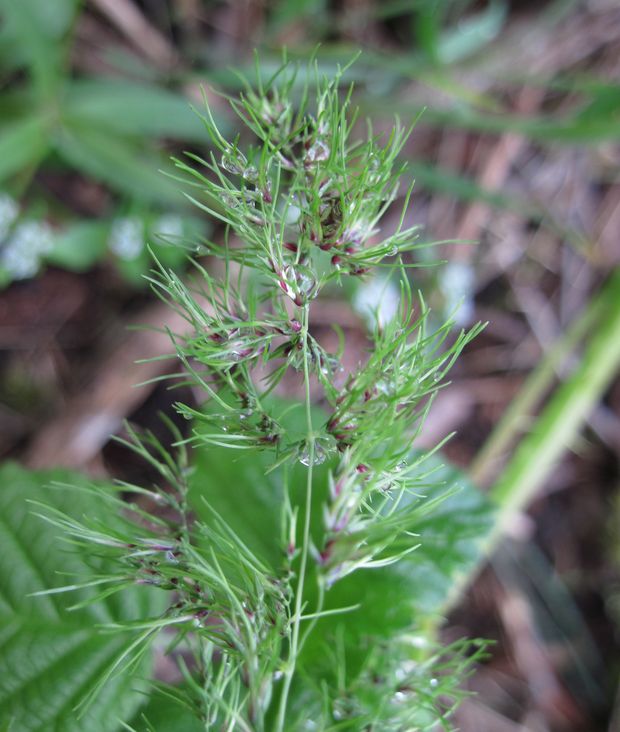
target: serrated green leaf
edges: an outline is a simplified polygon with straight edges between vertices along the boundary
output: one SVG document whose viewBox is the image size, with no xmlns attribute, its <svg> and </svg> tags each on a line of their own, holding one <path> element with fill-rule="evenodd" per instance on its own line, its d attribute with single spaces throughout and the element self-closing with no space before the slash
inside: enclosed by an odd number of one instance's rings
<svg viewBox="0 0 620 732">
<path fill-rule="evenodd" d="M 283 492 L 282 475 L 277 471 L 268 473 L 272 456 L 265 453 L 258 454 L 252 450 L 250 456 L 231 449 L 212 447 L 195 451 L 195 469 L 191 483 L 190 501 L 198 517 L 207 524 L 211 518 L 210 505 L 214 508 L 252 550 L 275 567 L 280 563 L 282 556 L 274 539 L 280 532 Z M 293 490 L 298 491 L 304 477 L 296 472 L 291 481 Z"/>
<path fill-rule="evenodd" d="M 29 472 L 14 464 L 6 464 L 0 472 L 0 719 L 12 719 L 14 730 L 21 732 L 81 732 L 86 729 L 104 732 L 116 732 L 120 721 L 130 719 L 143 701 L 141 677 L 148 675 L 148 659 L 142 664 L 135 677 L 120 673 L 107 684 L 81 718 L 74 708 L 93 687 L 98 678 L 126 646 L 128 636 L 100 634 L 97 623 L 141 617 L 157 610 L 158 598 L 152 593 L 136 589 L 71 612 L 67 608 L 91 595 L 89 590 L 38 596 L 33 593 L 92 577 L 93 569 L 58 536 L 59 530 L 38 517 L 30 501 L 40 501 L 74 516 L 93 514 L 115 521 L 106 505 L 92 494 L 79 490 L 49 488 L 53 481 L 67 482 L 74 486 L 91 484 L 82 476 L 64 471 Z"/>
<path fill-rule="evenodd" d="M 122 134 L 151 136 L 203 142 L 210 138 L 200 117 L 192 109 L 188 100 L 182 96 L 160 87 L 121 80 L 84 80 L 72 82 L 67 88 L 63 103 L 63 110 L 65 115 L 84 127 L 93 125 Z"/>
<path fill-rule="evenodd" d="M 419 547 L 398 563 L 384 568 L 356 572 L 338 583 L 326 594 L 326 609 L 362 604 L 360 608 L 343 615 L 332 615 L 320 620 L 315 634 L 309 640 L 304 652 L 305 662 L 313 667 L 325 657 L 325 643 L 331 643 L 340 635 L 347 650 L 348 664 L 361 665 L 369 639 L 387 639 L 414 627 L 421 628 L 436 619 L 460 581 L 478 561 L 485 539 L 493 527 L 493 512 L 489 502 L 473 485 L 464 474 L 434 455 L 420 465 L 424 473 L 435 468 L 428 482 L 434 485 L 428 492 L 430 498 L 451 493 L 426 514 L 422 511 L 411 529 L 419 538 Z"/>
<path fill-rule="evenodd" d="M 168 695 L 155 691 L 151 696 L 148 703 L 136 716 L 130 725 L 137 732 L 148 732 L 152 729 L 156 732 L 204 732 L 205 726 L 194 714 Z"/>
<path fill-rule="evenodd" d="M 338 582 L 326 593 L 326 610 L 361 605 L 360 609 L 320 620 L 314 642 L 309 640 L 305 650 L 305 662 L 312 665 L 325 656 L 324 638 L 332 638 L 344 628 L 345 646 L 350 649 L 356 663 L 361 663 L 365 638 L 385 638 L 423 623 L 439 613 L 460 580 L 477 561 L 485 538 L 492 526 L 492 511 L 486 499 L 459 470 L 448 466 L 438 457 L 426 458 L 419 468 L 425 474 L 432 470 L 432 475 L 421 482 L 429 482 L 429 498 L 448 495 L 427 512 L 423 510 L 409 529 L 419 535 L 419 548 L 397 564 L 379 569 L 359 571 Z M 280 509 L 282 497 L 282 474 L 278 471 L 267 473 L 271 456 L 213 447 L 197 451 L 191 501 L 199 517 L 208 522 L 209 510 L 202 497 L 216 509 L 251 548 L 276 566 L 281 559 L 276 550 L 274 540 L 280 530 Z M 317 538 L 321 532 L 322 505 L 327 491 L 327 470 L 325 464 L 316 470 L 313 506 L 313 535 Z M 291 495 L 301 497 L 305 490 L 305 470 L 292 471 L 288 478 Z M 303 430 L 303 413 L 298 418 Z"/>
<path fill-rule="evenodd" d="M 264 560 L 276 568 L 282 560 L 275 537 L 279 537 L 281 526 L 281 513 L 284 497 L 284 480 L 281 470 L 269 471 L 274 460 L 272 451 L 259 452 L 252 450 L 248 452 L 210 446 L 206 449 L 200 448 L 194 451 L 194 472 L 191 479 L 190 502 L 198 517 L 207 523 L 210 519 L 210 505 L 218 512 L 230 527 L 234 529 L 247 545 Z M 284 420 L 288 434 L 298 433 L 301 441 L 305 433 L 305 415 L 302 409 L 287 410 L 291 403 L 271 397 L 266 403 L 268 409 L 274 417 L 285 414 Z M 286 479 L 293 500 L 304 495 L 306 483 L 306 470 L 302 465 L 292 467 Z M 313 515 L 315 519 L 313 535 L 319 533 L 321 510 L 324 492 L 317 490 L 314 495 Z M 327 465 L 315 466 L 315 479 L 317 484 L 327 488 Z M 315 423 L 319 424 L 326 418 L 322 410 L 314 409 Z"/>
</svg>

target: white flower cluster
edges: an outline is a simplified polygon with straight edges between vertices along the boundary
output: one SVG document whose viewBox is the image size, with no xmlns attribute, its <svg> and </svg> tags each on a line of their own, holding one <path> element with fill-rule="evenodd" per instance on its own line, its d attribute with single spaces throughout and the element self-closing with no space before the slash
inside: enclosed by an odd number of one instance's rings
<svg viewBox="0 0 620 732">
<path fill-rule="evenodd" d="M 400 294 L 398 288 L 389 280 L 380 276 L 375 276 L 360 285 L 354 297 L 353 305 L 356 311 L 366 319 L 371 330 L 376 325 L 383 327 L 396 316 L 400 302 Z"/>
<path fill-rule="evenodd" d="M 3 195 L 0 199 L 0 241 L 0 264 L 8 273 L 13 280 L 26 279 L 33 276 L 38 272 L 42 258 L 53 249 L 53 232 L 51 228 L 46 222 L 29 220 L 17 224 L 11 234 L 7 236 L 18 215 L 18 205 L 10 196 Z"/>
<path fill-rule="evenodd" d="M 120 258 L 128 261 L 136 259 L 140 254 L 144 248 L 145 238 L 144 225 L 142 219 L 135 217 L 125 217 L 117 219 L 113 222 L 108 242 L 109 249 Z"/>
<path fill-rule="evenodd" d="M 108 241 L 108 248 L 120 258 L 127 261 L 135 260 L 143 251 L 146 241 L 146 231 L 144 221 L 136 216 L 118 218 L 113 221 Z M 183 236 L 183 221 L 179 216 L 172 214 L 164 214 L 158 218 L 152 228 L 153 233 L 160 237 L 173 240 Z"/>
<path fill-rule="evenodd" d="M 439 284 L 445 299 L 445 310 L 452 315 L 457 326 L 461 326 L 471 323 L 474 313 L 474 307 L 473 294 L 475 282 L 475 275 L 473 267 L 467 262 L 451 261 L 442 268 L 439 278 Z"/>
<path fill-rule="evenodd" d="M 154 228 L 155 233 L 164 238 L 175 239 L 182 237 L 183 233 L 183 221 L 179 216 L 172 214 L 165 214 L 157 219 Z"/>
</svg>

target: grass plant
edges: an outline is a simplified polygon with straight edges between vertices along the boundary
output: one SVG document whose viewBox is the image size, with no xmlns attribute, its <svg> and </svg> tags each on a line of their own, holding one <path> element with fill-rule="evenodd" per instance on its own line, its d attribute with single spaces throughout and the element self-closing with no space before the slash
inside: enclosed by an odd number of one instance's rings
<svg viewBox="0 0 620 732">
<path fill-rule="evenodd" d="M 183 683 L 160 692 L 190 712 L 205 730 L 389 730 L 450 728 L 448 719 L 462 693 L 458 686 L 481 652 L 480 646 L 463 641 L 443 649 L 435 637 L 437 601 L 422 611 L 409 592 L 423 561 L 427 537 L 436 553 L 425 579 L 434 591 L 471 561 L 458 551 L 476 546 L 486 515 L 481 497 L 476 496 L 456 527 L 445 508 L 459 491 L 458 479 L 443 472 L 434 451 L 417 452 L 415 442 L 436 394 L 457 357 L 482 326 L 455 334 L 452 320 L 431 328 L 429 309 L 410 287 L 411 252 L 422 246 L 416 229 L 403 226 L 412 191 L 399 192 L 399 154 L 410 132 L 397 121 L 389 135 L 376 135 L 369 123 L 361 141 L 350 90 L 341 95 L 341 72 L 327 80 L 311 64 L 312 84 L 297 84 L 296 68 L 286 64 L 272 77 L 229 101 L 247 130 L 230 141 L 221 134 L 208 109 L 202 119 L 213 143 L 209 157 L 176 160 L 178 175 L 192 204 L 226 225 L 225 242 L 201 241 L 196 252 L 222 261 L 218 269 L 194 260 L 194 278 L 186 280 L 158 262 L 149 280 L 156 293 L 189 322 L 187 334 L 169 333 L 182 372 L 170 376 L 174 383 L 189 383 L 203 398 L 199 407 L 177 402 L 176 411 L 193 424 L 184 438 L 170 420 L 172 451 L 152 435 L 129 429 L 125 445 L 144 459 L 162 480 L 150 488 L 123 483 L 102 498 L 120 518 L 111 527 L 98 518 L 76 517 L 49 506 L 38 512 L 87 556 L 105 559 L 106 571 L 52 591 L 97 588 L 86 602 L 98 602 L 138 584 L 155 588 L 168 599 L 162 613 L 103 625 L 109 633 L 131 633 L 123 651 L 90 688 L 80 706 L 85 709 L 117 674 L 134 672 L 155 639 L 162 637 L 182 672 Z M 341 363 L 346 339 L 337 353 L 328 351 L 314 332 L 312 313 L 317 298 L 351 278 L 361 280 L 380 267 L 398 282 L 401 300 L 397 312 L 386 320 L 376 302 L 366 361 L 347 373 Z M 380 233 L 382 214 L 399 199 L 403 211 L 395 231 Z M 207 477 L 220 459 L 229 461 L 228 486 Z M 279 398 L 278 386 L 285 377 L 297 385 L 300 401 Z M 140 728 L 158 729 L 146 711 Z M 437 520 L 436 533 L 423 529 Z"/>
</svg>

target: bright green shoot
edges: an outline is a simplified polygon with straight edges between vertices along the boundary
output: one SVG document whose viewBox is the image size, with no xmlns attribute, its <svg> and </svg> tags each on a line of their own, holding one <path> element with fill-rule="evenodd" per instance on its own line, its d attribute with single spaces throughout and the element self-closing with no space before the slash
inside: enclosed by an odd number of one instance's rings
<svg viewBox="0 0 620 732">
<path fill-rule="evenodd" d="M 130 430 L 126 445 L 142 456 L 161 477 L 161 487 L 119 486 L 135 496 L 135 504 L 109 495 L 121 518 L 112 528 L 95 519 L 76 520 L 50 510 L 44 514 L 85 551 L 107 556 L 117 569 L 95 579 L 101 598 L 135 583 L 157 587 L 171 599 L 162 615 L 107 626 L 135 634 L 93 693 L 121 670 L 135 666 L 153 637 L 164 634 L 183 674 L 184 684 L 167 692 L 208 729 L 253 731 L 449 729 L 448 717 L 460 697 L 459 682 L 477 655 L 466 661 L 467 643 L 442 650 L 429 634 L 420 636 L 430 618 L 410 614 L 402 625 L 390 632 L 390 608 L 374 630 L 364 631 L 355 647 L 343 639 L 353 626 L 376 612 L 367 599 L 366 582 L 399 583 L 415 565 L 418 546 L 426 539 L 416 531 L 452 489 L 434 477 L 429 454 L 415 452 L 416 440 L 434 396 L 460 352 L 481 328 L 455 334 L 452 321 L 432 327 L 428 307 L 412 293 L 407 273 L 419 244 L 416 229 L 404 226 L 411 190 L 402 192 L 400 222 L 392 232 L 379 232 L 385 211 L 399 199 L 400 155 L 410 131 L 397 122 L 389 135 L 375 135 L 369 125 L 361 141 L 350 89 L 341 102 L 342 73 L 327 81 L 311 67 L 304 80 L 287 64 L 271 79 L 230 102 L 246 129 L 233 140 L 225 139 L 207 109 L 204 119 L 213 147 L 206 160 L 193 154 L 175 164 L 192 203 L 227 227 L 224 242 L 201 241 L 196 252 L 212 259 L 195 262 L 194 279 L 185 280 L 158 263 L 149 280 L 157 294 L 188 321 L 188 332 L 169 335 L 184 372 L 170 379 L 190 383 L 203 402 L 198 406 L 177 403 L 177 411 L 193 423 L 190 436 L 173 435 L 174 455 L 153 438 Z M 400 289 L 400 306 L 386 318 L 378 301 L 364 362 L 345 373 L 340 352 L 329 352 L 312 325 L 315 300 L 352 277 L 362 288 L 376 267 L 383 267 Z M 195 456 L 222 452 L 235 454 L 235 471 L 264 469 L 251 489 L 274 509 L 268 519 L 276 529 L 249 524 L 245 533 L 236 514 L 222 514 L 208 489 L 192 474 Z M 279 398 L 277 391 L 285 376 L 300 396 L 296 403 Z M 233 473 L 224 492 L 234 492 L 237 479 Z M 335 602 L 339 587 L 352 601 Z M 241 512 L 248 493 L 236 497 Z"/>
</svg>

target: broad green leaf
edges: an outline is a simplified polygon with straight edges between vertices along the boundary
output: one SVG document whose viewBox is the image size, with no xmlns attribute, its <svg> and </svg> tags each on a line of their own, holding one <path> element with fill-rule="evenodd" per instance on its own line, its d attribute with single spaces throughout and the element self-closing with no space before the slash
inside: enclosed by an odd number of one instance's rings
<svg viewBox="0 0 620 732">
<path fill-rule="evenodd" d="M 109 230 L 109 225 L 99 222 L 84 222 L 73 223 L 63 231 L 55 236 L 53 250 L 45 257 L 48 262 L 73 271 L 86 271 L 102 258 L 106 251 L 107 238 Z"/>
<path fill-rule="evenodd" d="M 152 729 L 156 732 L 204 732 L 205 728 L 203 723 L 187 708 L 165 694 L 155 691 L 149 699 L 148 703 L 136 716 L 129 725 L 137 732 L 148 732 Z"/>
<path fill-rule="evenodd" d="M 66 116 L 85 128 L 92 126 L 127 135 L 144 135 L 194 141 L 208 141 L 209 137 L 203 122 L 190 106 L 189 100 L 164 88 L 133 82 L 112 79 L 75 81 L 68 85 L 63 102 L 63 111 Z"/>
<path fill-rule="evenodd" d="M 12 721 L 13 729 L 22 732 L 81 732 L 86 731 L 117 732 L 121 720 L 129 720 L 143 701 L 141 678 L 148 676 L 148 660 L 142 664 L 134 678 L 124 673 L 112 678 L 81 718 L 74 709 L 126 646 L 129 636 L 102 634 L 96 624 L 141 617 L 158 611 L 158 597 L 142 588 L 126 592 L 75 611 L 67 610 L 72 605 L 93 595 L 87 590 L 39 596 L 32 593 L 90 579 L 94 570 L 58 536 L 59 530 L 35 515 L 36 507 L 29 501 L 39 501 L 77 517 L 88 514 L 115 521 L 106 505 L 90 493 L 74 489 L 49 487 L 54 480 L 82 487 L 90 483 L 82 476 L 64 471 L 29 472 L 14 464 L 6 464 L 0 472 L 0 719 Z"/>
<path fill-rule="evenodd" d="M 277 540 L 280 530 L 280 509 L 283 498 L 282 477 L 278 470 L 267 474 L 270 456 L 266 453 L 258 454 L 254 451 L 249 454 L 228 448 L 210 447 L 197 450 L 195 457 L 195 472 L 192 478 L 191 503 L 199 518 L 208 523 L 210 516 L 209 506 L 213 507 L 238 534 L 246 544 L 264 560 L 270 561 L 276 567 L 281 557 L 277 548 Z"/>
<path fill-rule="evenodd" d="M 359 571 L 335 584 L 326 594 L 326 608 L 333 609 L 361 604 L 361 608 L 342 616 L 334 615 L 319 621 L 316 645 L 309 641 L 306 648 L 306 660 L 313 663 L 325 654 L 321 637 L 332 638 L 342 624 L 348 647 L 362 652 L 363 638 L 389 638 L 393 633 L 404 631 L 438 614 L 463 575 L 477 562 L 483 542 L 492 525 L 491 509 L 483 495 L 458 471 L 434 457 L 423 462 L 419 469 L 426 474 L 433 468 L 432 476 L 420 479 L 420 491 L 431 499 L 448 495 L 426 512 L 422 498 L 418 517 L 409 529 L 418 535 L 420 546 L 404 560 L 387 568 Z M 191 501 L 198 515 L 208 523 L 209 510 L 202 497 L 218 511 L 252 549 L 277 566 L 281 558 L 276 549 L 274 539 L 279 535 L 283 477 L 280 469 L 267 473 L 271 457 L 266 453 L 209 447 L 197 451 Z M 315 472 L 313 511 L 313 536 L 320 541 L 322 507 L 327 491 L 326 465 Z M 301 505 L 305 490 L 305 470 L 300 467 L 287 476 L 292 495 Z"/>
<path fill-rule="evenodd" d="M 434 622 L 461 581 L 478 561 L 485 541 L 493 526 L 491 505 L 462 473 L 435 456 L 422 462 L 420 469 L 426 473 L 434 466 L 433 474 L 423 481 L 433 485 L 422 492 L 430 498 L 450 494 L 426 513 L 421 509 L 419 519 L 410 528 L 418 537 L 419 547 L 406 558 L 386 568 L 359 571 L 337 583 L 326 595 L 326 609 L 362 604 L 361 608 L 343 615 L 333 615 L 320 620 L 315 634 L 305 648 L 305 661 L 313 666 L 325 658 L 325 643 L 332 643 L 336 637 L 341 637 L 348 654 L 348 662 L 354 666 L 362 662 L 370 638 L 375 642 L 415 628 L 421 629 L 429 622 Z"/>
<path fill-rule="evenodd" d="M 46 123 L 38 115 L 19 120 L 0 128 L 0 183 L 23 169 L 34 164 L 45 155 L 48 145 Z"/>
<path fill-rule="evenodd" d="M 93 127 L 87 128 L 68 123 L 60 133 L 56 142 L 59 154 L 69 163 L 81 171 L 106 183 L 118 191 L 129 195 L 142 202 L 181 203 L 182 198 L 167 178 L 159 171 L 167 165 L 162 157 L 143 150 L 135 141 L 131 141 L 106 130 Z"/>
<path fill-rule="evenodd" d="M 199 518 L 208 523 L 211 516 L 209 506 L 213 507 L 250 548 L 276 568 L 281 562 L 277 539 L 280 534 L 285 481 L 288 486 L 291 499 L 302 505 L 306 487 L 306 469 L 300 464 L 290 469 L 285 477 L 281 469 L 269 472 L 274 460 L 273 451 L 239 450 L 210 446 L 196 449 L 194 455 L 194 471 L 191 481 L 190 501 Z M 305 416 L 302 408 L 289 409 L 292 403 L 273 397 L 266 402 L 267 411 L 285 426 L 289 435 L 298 435 L 301 442 L 305 434 Z M 327 486 L 327 464 L 315 467 L 315 484 L 313 513 L 314 519 L 314 536 L 320 531 L 321 508 Z M 316 427 L 326 420 L 322 410 L 317 409 L 313 413 Z"/>
</svg>

